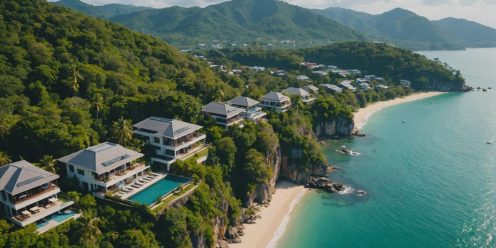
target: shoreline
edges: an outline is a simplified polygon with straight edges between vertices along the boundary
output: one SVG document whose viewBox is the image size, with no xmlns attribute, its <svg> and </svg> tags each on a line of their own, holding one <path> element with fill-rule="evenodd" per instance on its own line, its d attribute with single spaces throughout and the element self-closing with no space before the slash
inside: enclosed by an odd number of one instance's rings
<svg viewBox="0 0 496 248">
<path fill-rule="evenodd" d="M 241 243 L 229 244 L 230 248 L 245 248 L 258 247 L 275 248 L 279 240 L 285 232 L 292 216 L 294 208 L 300 203 L 303 198 L 310 190 L 301 185 L 297 185 L 288 181 L 281 181 L 276 186 L 276 190 L 268 207 L 263 207 L 258 214 L 262 217 L 254 224 L 244 224 L 244 228 L 245 235 L 241 237 Z M 360 108 L 354 115 L 355 128 L 358 130 L 362 129 L 370 117 L 375 113 L 392 106 L 424 99 L 444 94 L 446 92 L 424 92 L 420 93 L 415 93 L 407 96 L 386 101 L 382 101 L 371 104 L 364 108 Z"/>
<path fill-rule="evenodd" d="M 245 235 L 240 237 L 242 242 L 234 244 L 229 244 L 229 247 L 234 248 L 271 247 L 276 247 L 277 243 L 284 233 L 289 222 L 294 209 L 301 201 L 302 199 L 310 190 L 301 185 L 297 185 L 288 181 L 282 181 L 277 183 L 275 192 L 268 207 L 262 207 L 260 212 L 257 213 L 262 217 L 257 220 L 255 224 L 243 224 Z"/>
<path fill-rule="evenodd" d="M 364 108 L 360 108 L 357 112 L 354 112 L 354 117 L 353 117 L 355 125 L 355 130 L 361 130 L 366 124 L 368 120 L 373 114 L 382 110 L 389 107 L 405 103 L 411 102 L 428 98 L 440 95 L 446 92 L 422 92 L 420 93 L 416 93 L 400 98 L 396 98 L 391 100 L 385 101 L 381 101 L 373 103 L 369 105 Z"/>
</svg>

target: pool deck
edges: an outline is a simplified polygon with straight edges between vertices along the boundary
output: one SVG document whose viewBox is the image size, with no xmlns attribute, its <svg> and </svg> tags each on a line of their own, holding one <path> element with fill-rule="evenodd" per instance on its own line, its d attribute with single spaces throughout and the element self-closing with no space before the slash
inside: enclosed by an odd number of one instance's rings
<svg viewBox="0 0 496 248">
<path fill-rule="evenodd" d="M 121 199 L 127 199 L 132 196 L 142 191 L 161 180 L 167 176 L 167 174 L 158 173 L 156 173 L 160 175 L 148 182 L 142 184 L 144 185 L 138 188 L 133 188 L 133 190 L 131 192 L 127 193 L 120 191 L 121 192 L 120 194 L 116 193 L 112 195 L 115 197 L 119 197 Z"/>
<path fill-rule="evenodd" d="M 50 230 L 55 227 L 60 225 L 70 220 L 79 218 L 82 214 L 80 213 L 76 213 L 76 214 L 68 218 L 61 222 L 59 222 L 55 220 L 50 220 L 47 224 L 42 227 L 41 227 L 36 230 L 38 234 L 42 234 Z"/>
</svg>

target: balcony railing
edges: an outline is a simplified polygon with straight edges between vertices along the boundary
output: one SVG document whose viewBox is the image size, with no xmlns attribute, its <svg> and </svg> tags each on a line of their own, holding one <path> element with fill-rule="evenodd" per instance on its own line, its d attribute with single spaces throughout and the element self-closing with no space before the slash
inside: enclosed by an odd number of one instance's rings
<svg viewBox="0 0 496 248">
<path fill-rule="evenodd" d="M 48 193 L 48 192 L 57 190 L 59 188 L 58 186 L 54 184 L 50 184 L 46 189 L 41 189 L 40 187 L 41 190 L 34 193 L 29 194 L 20 196 L 21 197 L 14 197 L 12 200 L 14 204 L 18 204 L 29 200 L 37 197 L 44 194 Z"/>
</svg>

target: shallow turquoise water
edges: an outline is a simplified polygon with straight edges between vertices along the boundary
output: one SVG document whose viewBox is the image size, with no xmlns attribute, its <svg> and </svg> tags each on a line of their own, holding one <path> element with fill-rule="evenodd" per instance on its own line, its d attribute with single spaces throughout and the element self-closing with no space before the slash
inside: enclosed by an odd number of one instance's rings
<svg viewBox="0 0 496 248">
<path fill-rule="evenodd" d="M 146 205 L 150 205 L 154 203 L 158 198 L 166 195 L 172 192 L 176 189 L 182 184 L 186 183 L 191 180 L 187 179 L 168 175 L 163 179 L 157 182 L 149 187 L 130 197 L 128 200 L 140 203 Z"/>
<path fill-rule="evenodd" d="M 332 195 L 324 193 L 311 193 L 299 204 L 286 232 L 278 244 L 279 247 L 450 247 L 496 247 L 496 198 L 496 145 L 486 145 L 487 140 L 496 140 L 496 91 L 478 92 L 462 94 L 449 94 L 392 107 L 374 115 L 364 129 L 369 136 L 331 143 L 325 149 L 329 161 L 342 169 L 330 176 L 335 181 L 342 182 L 356 189 L 363 189 L 369 193 L 362 197 L 354 195 Z M 461 71 L 471 85 L 496 88 L 496 49 L 475 49 L 465 51 L 423 53 L 432 58 L 438 57 Z M 347 157 L 337 154 L 334 150 L 344 143 L 363 155 L 356 157 Z"/>
<path fill-rule="evenodd" d="M 75 215 L 77 213 L 71 210 L 67 212 L 68 213 L 64 212 L 56 213 L 52 215 L 45 218 L 43 219 L 45 220 L 40 221 L 36 224 L 37 228 L 40 228 L 48 224 L 49 221 L 54 220 L 59 223 L 61 223 Z"/>
</svg>

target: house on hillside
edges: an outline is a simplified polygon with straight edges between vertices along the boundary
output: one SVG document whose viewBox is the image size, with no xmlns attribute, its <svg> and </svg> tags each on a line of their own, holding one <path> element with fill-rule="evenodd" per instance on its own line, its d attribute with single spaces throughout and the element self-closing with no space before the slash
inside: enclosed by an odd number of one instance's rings
<svg viewBox="0 0 496 248">
<path fill-rule="evenodd" d="M 312 80 L 307 76 L 305 75 L 299 75 L 295 78 L 299 81 L 308 81 L 308 82 Z"/>
<path fill-rule="evenodd" d="M 349 90 L 353 92 L 356 91 L 356 87 L 353 86 L 351 81 L 347 80 L 341 82 L 337 85 L 343 89 Z"/>
<path fill-rule="evenodd" d="M 330 73 L 324 71 L 318 70 L 317 71 L 313 71 L 312 73 L 320 76 L 326 76 Z"/>
<path fill-rule="evenodd" d="M 315 101 L 316 99 L 316 98 L 312 96 L 312 94 L 301 88 L 289 87 L 282 92 L 285 94 L 291 96 L 296 96 L 300 98 L 303 103 L 311 103 Z"/>
<path fill-rule="evenodd" d="M 405 87 L 411 87 L 411 82 L 407 80 L 402 80 L 404 79 L 400 80 L 400 84 Z"/>
<path fill-rule="evenodd" d="M 115 192 L 129 186 L 145 177 L 151 167 L 137 161 L 142 158 L 143 154 L 129 149 L 117 144 L 106 142 L 73 153 L 58 159 L 58 161 L 64 164 L 68 178 L 77 178 L 80 186 L 84 191 L 91 192 L 95 197 L 103 198 L 107 195 Z"/>
<path fill-rule="evenodd" d="M 318 94 L 319 90 L 319 88 L 313 85 L 307 85 L 303 87 L 303 89 L 310 93 L 315 95 Z"/>
<path fill-rule="evenodd" d="M 75 203 L 61 195 L 61 191 L 57 184 L 59 175 L 46 171 L 24 160 L 16 162 L 0 167 L 0 209 L 9 220 L 21 228 L 31 224 L 36 224 L 37 232 L 43 233 L 71 219 L 79 218 L 80 214 L 68 209 Z M 57 221 L 53 221 L 56 217 Z"/>
<path fill-rule="evenodd" d="M 321 84 L 319 85 L 328 91 L 335 94 L 337 93 L 341 93 L 342 92 L 342 88 L 338 87 L 337 85 L 329 84 Z"/>
<path fill-rule="evenodd" d="M 170 169 L 170 165 L 177 160 L 185 160 L 208 148 L 205 146 L 206 135 L 201 132 L 202 126 L 178 120 L 159 117 L 150 117 L 132 126 L 133 127 L 135 136 L 145 141 L 146 144 L 151 146 L 154 148 L 155 154 L 151 156 L 151 160 L 152 164 L 157 164 L 163 166 L 167 171 Z M 207 155 L 198 159 L 197 162 L 200 163 L 205 162 Z"/>
<path fill-rule="evenodd" d="M 244 109 L 234 107 L 230 105 L 225 103 L 212 102 L 202 107 L 202 112 L 207 115 L 211 117 L 215 120 L 217 124 L 224 127 L 228 127 L 234 125 L 240 124 L 243 122 L 243 118 L 241 114 L 244 112 Z"/>
<path fill-rule="evenodd" d="M 237 108 L 244 109 L 242 116 L 247 119 L 253 121 L 258 121 L 265 117 L 266 113 L 262 111 L 262 109 L 260 106 L 260 102 L 256 100 L 250 98 L 248 97 L 238 96 L 234 98 L 227 102 L 228 104 Z"/>
<path fill-rule="evenodd" d="M 290 108 L 291 104 L 291 99 L 288 97 L 278 92 L 271 92 L 262 97 L 261 104 L 261 106 L 267 109 L 271 109 L 275 111 L 276 112 L 285 112 Z"/>
</svg>

